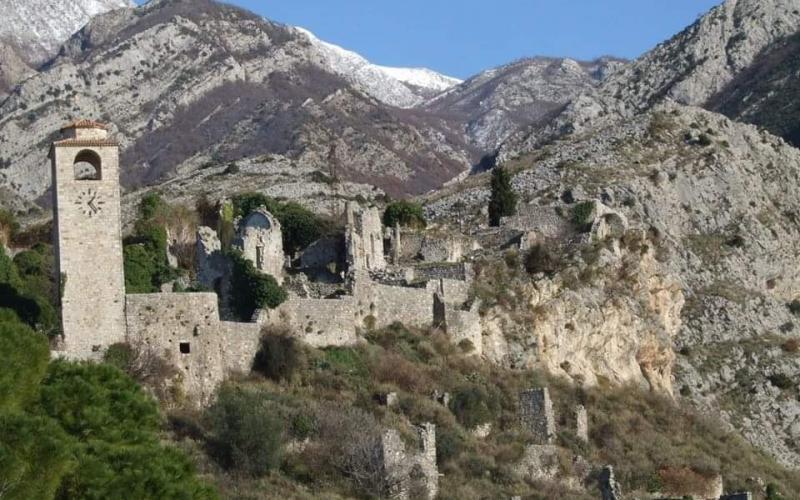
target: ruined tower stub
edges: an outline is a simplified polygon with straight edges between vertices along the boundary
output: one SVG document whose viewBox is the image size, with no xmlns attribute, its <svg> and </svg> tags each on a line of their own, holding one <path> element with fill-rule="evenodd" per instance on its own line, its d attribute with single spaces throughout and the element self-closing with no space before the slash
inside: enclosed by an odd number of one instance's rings
<svg viewBox="0 0 800 500">
<path fill-rule="evenodd" d="M 83 120 L 68 125 L 62 129 L 62 139 L 53 144 L 50 155 L 52 165 L 56 260 L 62 293 L 61 300 L 63 335 L 62 348 L 65 356 L 80 359 L 99 358 L 106 346 L 125 340 L 125 291 L 120 216 L 119 145 L 109 137 L 107 128 L 99 123 Z"/>
<path fill-rule="evenodd" d="M 346 206 L 347 219 L 346 238 L 347 260 L 350 270 L 363 270 L 378 271 L 386 268 L 386 262 L 384 254 L 383 229 L 380 213 L 378 209 L 373 207 L 367 208 L 362 208 L 349 201 Z"/>
<path fill-rule="evenodd" d="M 547 388 L 538 388 L 521 392 L 519 396 L 519 411 L 521 425 L 533 435 L 536 440 L 537 444 L 552 444 L 556 434 L 554 413 L 551 399 Z"/>
<path fill-rule="evenodd" d="M 583 441 L 587 443 L 589 439 L 589 435 L 588 414 L 586 408 L 582 405 L 577 405 L 575 409 L 576 433 L 577 437 Z"/>
<path fill-rule="evenodd" d="M 261 208 L 243 218 L 238 224 L 236 241 L 234 243 L 242 252 L 244 257 L 252 262 L 258 271 L 272 276 L 281 284 L 283 280 L 283 271 L 285 263 L 285 256 L 283 252 L 282 231 L 280 223 L 271 213 Z"/>
</svg>

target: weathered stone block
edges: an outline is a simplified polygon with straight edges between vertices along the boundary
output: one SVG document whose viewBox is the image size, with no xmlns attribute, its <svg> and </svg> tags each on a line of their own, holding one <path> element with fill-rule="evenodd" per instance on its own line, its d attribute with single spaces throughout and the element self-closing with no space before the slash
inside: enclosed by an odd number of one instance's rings
<svg viewBox="0 0 800 500">
<path fill-rule="evenodd" d="M 519 411 L 521 425 L 533 435 L 537 443 L 542 444 L 552 444 L 556 435 L 555 418 L 552 404 L 548 388 L 540 388 L 521 392 L 519 396 Z"/>
</svg>

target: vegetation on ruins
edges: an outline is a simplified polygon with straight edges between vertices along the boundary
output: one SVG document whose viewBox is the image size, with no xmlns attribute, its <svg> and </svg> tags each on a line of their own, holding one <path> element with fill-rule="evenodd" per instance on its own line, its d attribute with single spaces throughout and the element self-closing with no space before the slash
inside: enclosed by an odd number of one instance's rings
<svg viewBox="0 0 800 500">
<path fill-rule="evenodd" d="M 415 229 L 422 229 L 426 227 L 427 222 L 422 205 L 416 202 L 405 200 L 391 202 L 385 209 L 383 217 L 383 224 L 387 227 L 392 228 L 398 224 L 403 227 L 407 227 Z"/>
<path fill-rule="evenodd" d="M 139 206 L 139 216 L 135 224 L 133 235 L 124 241 L 124 268 L 126 288 L 127 293 L 153 293 L 159 291 L 162 285 L 177 278 L 177 271 L 170 267 L 167 257 L 167 236 L 164 218 L 170 207 L 157 194 L 151 193 L 143 198 Z"/>
<path fill-rule="evenodd" d="M 233 197 L 233 218 L 244 217 L 260 208 L 264 208 L 281 222 L 284 250 L 289 256 L 306 247 L 324 235 L 330 229 L 330 224 L 298 203 L 292 202 L 282 202 L 266 196 L 260 193 L 244 193 Z"/>
<path fill-rule="evenodd" d="M 46 337 L 20 322 L 10 310 L 0 310 L 0 348 L 4 354 L 4 361 L 0 366 L 0 480 L 4 498 L 17 499 L 193 498 L 208 499 L 217 498 L 212 489 L 195 477 L 193 465 L 184 454 L 160 442 L 160 418 L 156 403 L 129 377 L 109 365 L 82 364 L 50 360 Z"/>
<path fill-rule="evenodd" d="M 232 262 L 232 291 L 233 305 L 238 317 L 244 321 L 249 321 L 252 317 L 256 310 L 268 308 L 274 309 L 286 300 L 288 296 L 286 291 L 280 286 L 274 277 L 262 273 L 257 270 L 251 261 L 245 258 L 238 251 L 230 251 L 228 254 Z"/>
<path fill-rule="evenodd" d="M 500 222 L 503 217 L 511 216 L 516 213 L 516 209 L 518 197 L 511 184 L 511 175 L 505 168 L 497 167 L 492 171 L 491 186 L 491 195 L 488 208 L 489 216 L 489 222 L 491 226 L 499 226 Z"/>
<path fill-rule="evenodd" d="M 374 452 L 382 429 L 396 428 L 410 450 L 419 444 L 413 426 L 427 421 L 436 424 L 438 465 L 441 473 L 440 499 L 497 498 L 519 495 L 535 499 L 596 497 L 572 491 L 558 482 L 534 481 L 521 474 L 516 468 L 533 438 L 518 425 L 518 393 L 532 387 L 549 387 L 556 413 L 561 473 L 571 473 L 574 455 L 581 455 L 592 464 L 612 464 L 625 492 L 648 492 L 667 485 L 677 477 L 705 478 L 722 473 L 728 490 L 747 489 L 749 477 L 761 477 L 778 492 L 800 491 L 800 475 L 784 468 L 733 433 L 662 396 L 646 392 L 637 387 L 578 387 L 536 371 L 515 371 L 485 363 L 454 346 L 442 331 L 410 329 L 397 324 L 367 334 L 367 343 L 358 347 L 318 349 L 286 340 L 286 331 L 267 331 L 261 348 L 275 352 L 261 359 L 260 370 L 243 379 L 229 381 L 219 392 L 219 402 L 201 416 L 183 411 L 172 416 L 173 430 L 179 437 L 181 447 L 200 455 L 206 452 L 223 468 L 207 467 L 216 476 L 222 495 L 252 497 L 269 488 L 275 497 L 299 498 L 375 496 L 381 492 L 380 463 Z M 589 409 L 589 442 L 578 440 L 569 418 L 578 403 Z M 258 376 L 273 355 L 289 352 L 292 364 L 281 363 L 263 377 Z M 491 424 L 490 434 L 479 439 L 472 431 L 482 424 Z M 448 407 L 431 396 L 434 391 L 451 394 Z M 377 396 L 396 392 L 398 402 L 388 406 Z"/>
<path fill-rule="evenodd" d="M 6 309 L 12 311 L 21 321 L 37 331 L 51 337 L 57 335 L 60 330 L 59 316 L 57 307 L 58 299 L 58 292 L 53 270 L 54 265 L 52 245 L 37 244 L 32 249 L 18 253 L 12 260 L 6 253 L 5 249 L 0 244 L 0 310 Z"/>
</svg>

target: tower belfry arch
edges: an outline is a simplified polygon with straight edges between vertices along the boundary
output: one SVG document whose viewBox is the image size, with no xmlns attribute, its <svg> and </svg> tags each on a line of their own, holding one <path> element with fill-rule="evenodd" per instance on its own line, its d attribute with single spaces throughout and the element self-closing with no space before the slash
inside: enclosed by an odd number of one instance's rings
<svg viewBox="0 0 800 500">
<path fill-rule="evenodd" d="M 65 356 L 80 359 L 97 358 L 111 344 L 124 341 L 126 336 L 124 271 L 121 232 L 119 169 L 119 146 L 109 135 L 107 126 L 96 122 L 81 119 L 62 128 L 62 139 L 53 143 L 50 153 L 52 171 L 55 232 L 56 263 L 60 283 L 63 341 L 60 348 Z"/>
</svg>

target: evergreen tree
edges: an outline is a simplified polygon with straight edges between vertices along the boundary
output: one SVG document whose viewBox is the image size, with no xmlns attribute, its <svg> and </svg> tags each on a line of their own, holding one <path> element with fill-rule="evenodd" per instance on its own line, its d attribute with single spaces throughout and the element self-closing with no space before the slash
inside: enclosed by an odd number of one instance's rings
<svg viewBox="0 0 800 500">
<path fill-rule="evenodd" d="M 517 196 L 511 185 L 511 177 L 504 168 L 498 167 L 493 170 L 491 184 L 491 196 L 489 204 L 489 221 L 491 226 L 499 226 L 502 217 L 510 216 L 516 213 Z"/>
</svg>

